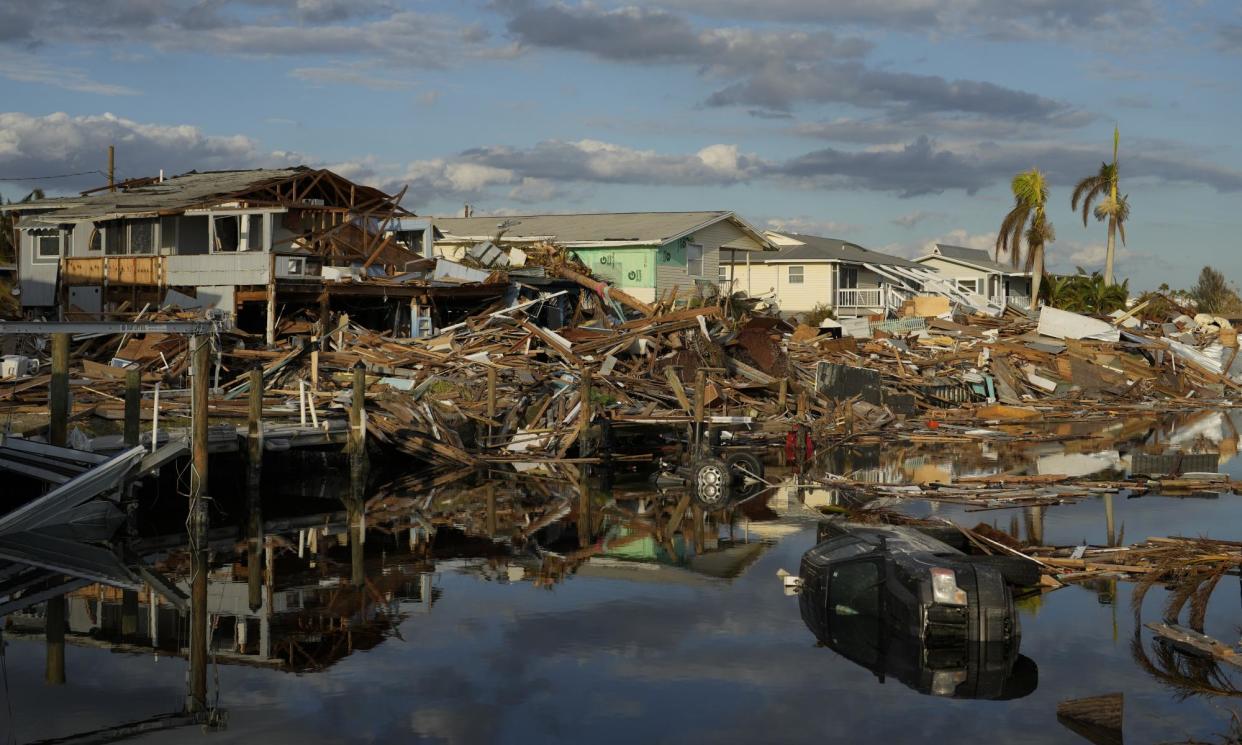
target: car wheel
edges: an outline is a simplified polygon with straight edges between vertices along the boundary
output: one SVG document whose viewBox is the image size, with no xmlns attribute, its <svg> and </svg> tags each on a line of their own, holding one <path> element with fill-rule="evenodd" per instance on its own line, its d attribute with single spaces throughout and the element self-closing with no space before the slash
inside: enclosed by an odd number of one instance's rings
<svg viewBox="0 0 1242 745">
<path fill-rule="evenodd" d="M 691 484 L 695 500 L 703 507 L 709 509 L 719 509 L 728 504 L 732 494 L 732 473 L 730 468 L 725 462 L 718 459 L 706 459 L 696 462 L 693 468 Z"/>
<path fill-rule="evenodd" d="M 966 556 L 966 560 L 972 563 L 989 566 L 995 569 L 1000 573 L 1007 584 L 1014 586 L 1025 587 L 1039 584 L 1041 573 L 1039 565 L 1032 561 L 1020 557 L 988 555 L 989 556 Z"/>
<path fill-rule="evenodd" d="M 734 495 L 738 500 L 747 499 L 754 496 L 764 489 L 767 485 L 761 480 L 765 474 L 762 462 L 756 455 L 749 453 L 736 453 L 729 456 L 726 461 L 733 479 L 734 489 Z"/>
</svg>

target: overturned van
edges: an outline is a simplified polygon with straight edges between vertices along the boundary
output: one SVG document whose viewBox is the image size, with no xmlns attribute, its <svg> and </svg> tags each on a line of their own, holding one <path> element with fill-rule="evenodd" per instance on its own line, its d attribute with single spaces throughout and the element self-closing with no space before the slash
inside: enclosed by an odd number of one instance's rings
<svg viewBox="0 0 1242 745">
<path fill-rule="evenodd" d="M 1031 584 L 1038 580 L 1038 571 L 1006 557 L 972 556 L 915 527 L 830 522 L 821 526 L 820 541 L 802 557 L 800 603 L 803 619 L 820 642 L 882 677 L 890 674 L 922 693 L 969 698 L 1015 698 L 1033 691 L 1038 677 L 1034 663 L 1018 653 L 1021 632 L 1010 585 Z"/>
</svg>

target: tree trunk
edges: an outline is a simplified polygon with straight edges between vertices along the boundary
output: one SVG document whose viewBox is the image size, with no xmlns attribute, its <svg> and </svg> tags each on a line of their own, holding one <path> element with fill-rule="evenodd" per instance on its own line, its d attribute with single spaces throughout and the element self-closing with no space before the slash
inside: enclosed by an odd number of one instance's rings
<svg viewBox="0 0 1242 745">
<path fill-rule="evenodd" d="M 1114 279 L 1114 265 L 1115 237 L 1117 225 L 1116 216 L 1109 218 L 1107 240 L 1106 257 L 1104 279 L 1106 286 L 1111 286 L 1115 284 Z"/>
<path fill-rule="evenodd" d="M 1030 306 L 1031 310 L 1037 310 L 1039 303 L 1039 297 L 1044 271 L 1044 248 L 1042 244 L 1030 247 L 1033 254 L 1033 265 L 1031 289 L 1031 301 Z"/>
</svg>

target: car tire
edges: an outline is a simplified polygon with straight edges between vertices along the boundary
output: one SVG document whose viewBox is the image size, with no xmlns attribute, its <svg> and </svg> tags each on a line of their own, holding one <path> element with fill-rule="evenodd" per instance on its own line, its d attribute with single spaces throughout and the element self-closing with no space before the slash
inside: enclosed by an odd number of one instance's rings
<svg viewBox="0 0 1242 745">
<path fill-rule="evenodd" d="M 763 462 L 756 455 L 749 453 L 735 453 L 727 457 L 726 461 L 733 479 L 733 496 L 740 501 L 754 496 L 766 488 L 766 484 L 762 481 L 764 474 Z M 746 474 L 753 474 L 760 480 L 755 480 Z"/>
<path fill-rule="evenodd" d="M 727 506 L 732 496 L 732 472 L 728 464 L 721 460 L 713 458 L 696 461 L 692 469 L 690 484 L 695 501 L 705 509 L 716 510 Z"/>
<path fill-rule="evenodd" d="M 992 567 L 998 571 L 1007 584 L 1020 587 L 1026 587 L 1039 584 L 1041 573 L 1039 565 L 1032 561 L 1018 557 L 1008 556 L 986 555 L 988 556 L 971 556 L 965 557 L 968 562 Z"/>
</svg>

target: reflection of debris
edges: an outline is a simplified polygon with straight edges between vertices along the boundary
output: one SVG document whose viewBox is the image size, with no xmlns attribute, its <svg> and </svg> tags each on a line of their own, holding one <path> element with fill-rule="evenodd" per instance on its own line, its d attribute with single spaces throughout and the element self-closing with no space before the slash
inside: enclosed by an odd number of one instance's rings
<svg viewBox="0 0 1242 745">
<path fill-rule="evenodd" d="M 1057 719 L 1063 725 L 1096 745 L 1123 745 L 1123 693 L 1116 693 L 1097 696 L 1064 700 L 1057 704 Z"/>
</svg>

